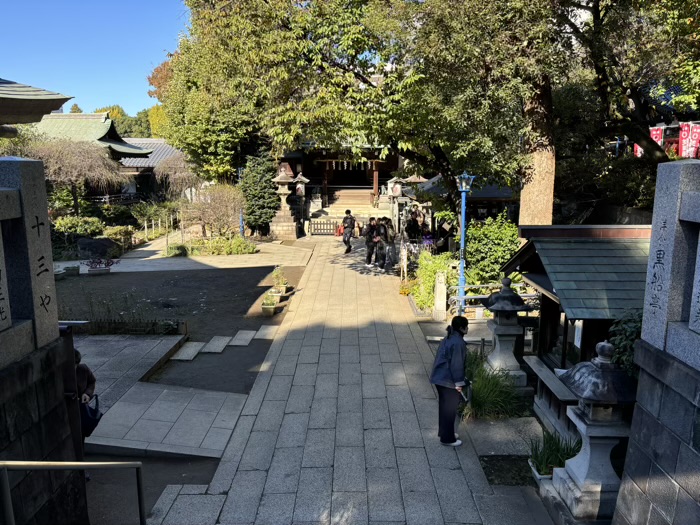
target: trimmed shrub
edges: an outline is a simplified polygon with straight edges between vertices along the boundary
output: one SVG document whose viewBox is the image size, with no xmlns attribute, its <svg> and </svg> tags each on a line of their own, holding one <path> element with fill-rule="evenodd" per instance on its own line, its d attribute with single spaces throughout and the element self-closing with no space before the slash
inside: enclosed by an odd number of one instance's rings
<svg viewBox="0 0 700 525">
<path fill-rule="evenodd" d="M 103 233 L 105 225 L 100 219 L 93 217 L 64 216 L 57 218 L 54 222 L 54 226 L 55 230 L 67 236 L 72 235 L 78 236 L 93 237 L 97 236 Z"/>
<path fill-rule="evenodd" d="M 446 273 L 446 281 L 447 287 L 458 285 L 458 272 L 451 267 L 455 261 L 453 254 L 445 253 L 446 254 L 433 255 L 426 251 L 420 254 L 418 261 L 418 267 L 416 271 L 416 286 L 412 289 L 411 294 L 417 307 L 422 310 L 433 310 L 435 297 L 434 293 L 436 278 L 438 273 L 442 272 Z"/>
<path fill-rule="evenodd" d="M 121 247 L 123 251 L 130 249 L 132 246 L 132 238 L 135 232 L 134 228 L 130 226 L 111 226 L 104 229 L 103 236 L 108 238 L 118 243 Z"/>
<path fill-rule="evenodd" d="M 254 243 L 238 236 L 229 239 L 222 237 L 211 239 L 197 239 L 186 245 L 178 244 L 169 246 L 166 256 L 170 257 L 175 256 L 198 256 L 221 255 L 238 255 L 255 253 L 257 249 Z"/>
</svg>

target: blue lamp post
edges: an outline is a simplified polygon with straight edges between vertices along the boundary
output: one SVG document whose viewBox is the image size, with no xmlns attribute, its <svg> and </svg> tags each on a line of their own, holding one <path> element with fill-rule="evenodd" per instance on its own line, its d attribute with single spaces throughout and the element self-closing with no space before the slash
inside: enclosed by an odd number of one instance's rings
<svg viewBox="0 0 700 525">
<path fill-rule="evenodd" d="M 471 188 L 475 175 L 469 175 L 465 170 L 457 179 L 459 190 L 461 194 L 461 231 L 459 274 L 459 279 L 458 286 L 459 300 L 458 315 L 463 315 L 465 308 L 465 290 L 466 286 L 465 273 L 466 240 L 467 218 L 467 207 L 466 207 L 468 195 L 471 191 Z"/>
<path fill-rule="evenodd" d="M 240 211 L 239 222 L 239 229 L 241 237 L 244 237 L 245 235 L 244 214 L 243 209 L 242 207 Z M 242 166 L 237 169 L 238 181 L 240 185 L 242 178 L 243 170 Z"/>
</svg>

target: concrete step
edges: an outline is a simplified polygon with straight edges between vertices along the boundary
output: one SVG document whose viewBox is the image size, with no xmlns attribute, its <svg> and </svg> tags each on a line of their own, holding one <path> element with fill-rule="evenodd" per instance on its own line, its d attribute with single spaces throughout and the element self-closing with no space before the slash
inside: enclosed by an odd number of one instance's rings
<svg viewBox="0 0 700 525">
<path fill-rule="evenodd" d="M 214 336 L 200 351 L 200 353 L 222 353 L 224 349 L 229 343 L 231 341 L 231 337 L 225 336 Z"/>
<path fill-rule="evenodd" d="M 206 344 L 203 342 L 193 342 L 191 341 L 184 344 L 170 359 L 172 360 L 189 361 L 193 360 L 200 351 Z"/>
</svg>

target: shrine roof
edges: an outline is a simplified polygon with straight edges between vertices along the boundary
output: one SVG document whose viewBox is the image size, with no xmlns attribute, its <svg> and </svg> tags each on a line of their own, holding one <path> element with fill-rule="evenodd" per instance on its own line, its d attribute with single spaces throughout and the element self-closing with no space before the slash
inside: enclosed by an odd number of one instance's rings
<svg viewBox="0 0 700 525">
<path fill-rule="evenodd" d="M 641 309 L 643 305 L 650 243 L 649 239 L 628 239 L 620 238 L 592 239 L 534 238 L 527 242 L 501 269 L 507 275 L 516 271 L 522 272 L 525 279 L 541 292 L 557 299 L 569 319 L 617 319 L 628 309 Z"/>
<path fill-rule="evenodd" d="M 166 143 L 165 139 L 149 138 L 125 138 L 124 141 L 133 146 L 151 150 L 151 153 L 146 157 L 141 156 L 137 157 L 126 156 L 119 161 L 124 167 L 144 168 L 155 168 L 158 163 L 179 153 L 178 149 Z"/>
<path fill-rule="evenodd" d="M 94 142 L 101 146 L 108 148 L 114 157 L 119 158 L 126 156 L 148 156 L 152 151 L 125 142 L 115 129 L 114 122 L 109 117 L 109 112 L 90 114 L 81 113 L 71 114 L 53 114 L 45 115 L 40 122 L 34 126 L 37 131 L 51 138 L 59 138 L 78 141 Z"/>
<path fill-rule="evenodd" d="M 66 102 L 72 98 L 61 94 L 0 78 L 0 124 L 16 124 L 37 122 L 46 114 L 58 109 Z"/>
</svg>

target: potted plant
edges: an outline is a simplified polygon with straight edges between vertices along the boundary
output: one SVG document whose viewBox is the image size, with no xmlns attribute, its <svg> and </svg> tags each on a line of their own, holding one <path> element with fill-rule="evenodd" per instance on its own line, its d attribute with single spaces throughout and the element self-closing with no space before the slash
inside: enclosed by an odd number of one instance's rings
<svg viewBox="0 0 700 525">
<path fill-rule="evenodd" d="M 287 293 L 288 289 L 288 280 L 284 275 L 281 266 L 276 266 L 272 273 L 273 285 L 273 293 L 280 295 Z"/>
<path fill-rule="evenodd" d="M 97 257 L 84 261 L 80 263 L 88 267 L 88 275 L 101 275 L 106 274 L 110 272 L 112 266 L 119 263 L 119 259 Z"/>
<path fill-rule="evenodd" d="M 262 312 L 264 316 L 271 317 L 276 313 L 277 305 L 278 301 L 276 297 L 271 292 L 267 292 L 264 297 L 262 303 Z"/>
</svg>

